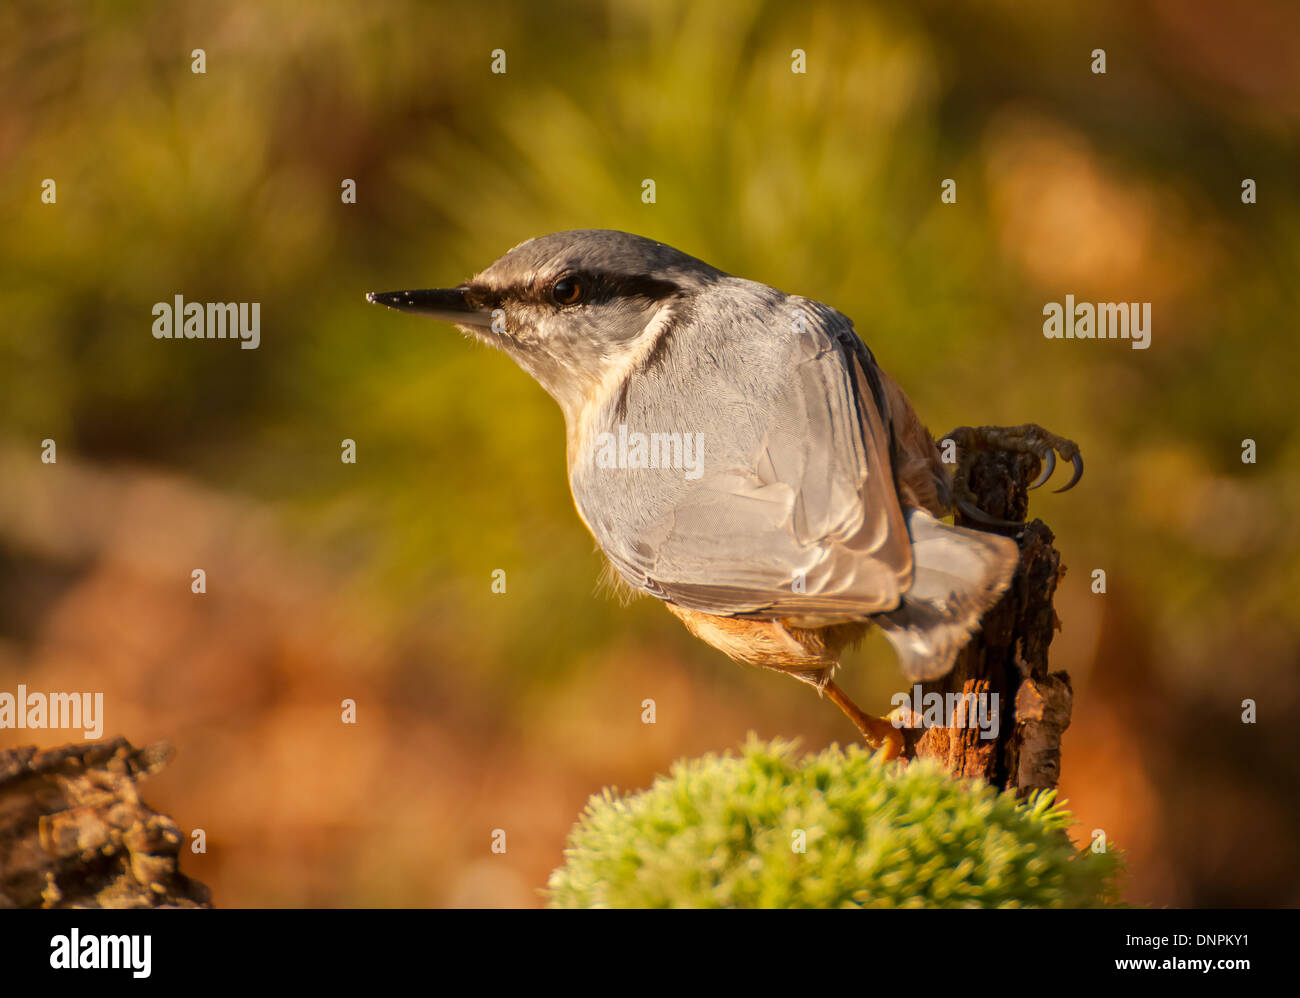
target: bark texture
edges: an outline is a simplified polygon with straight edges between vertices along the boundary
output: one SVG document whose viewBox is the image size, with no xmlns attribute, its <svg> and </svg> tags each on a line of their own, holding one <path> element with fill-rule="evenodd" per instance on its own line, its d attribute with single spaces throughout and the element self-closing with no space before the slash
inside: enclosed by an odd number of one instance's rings
<svg viewBox="0 0 1300 998">
<path fill-rule="evenodd" d="M 163 742 L 137 749 L 123 738 L 43 750 L 28 746 L 0 752 L 0 908 L 75 908 L 210 907 L 207 887 L 179 873 L 179 856 L 184 837 L 171 818 L 151 810 L 139 797 L 136 783 L 164 766 L 171 751 Z"/>
<path fill-rule="evenodd" d="M 1036 788 L 1054 788 L 1060 779 L 1060 741 L 1071 717 L 1072 691 L 1067 673 L 1049 671 L 1048 652 L 1059 622 L 1052 604 L 1056 588 L 1064 573 L 1051 529 L 1037 519 L 1019 529 L 990 527 L 957 514 L 957 524 L 1002 533 L 1015 539 L 1021 550 L 1020 564 L 1006 594 L 983 618 L 982 625 L 947 676 L 922 685 L 925 693 L 995 695 L 999 713 L 996 738 L 982 738 L 975 718 L 965 716 L 970 697 L 958 702 L 952 725 L 915 729 L 908 743 L 915 757 L 937 757 L 955 777 L 981 777 L 993 785 L 1025 794 Z M 997 518 L 1023 523 L 1028 507 L 1028 486 L 1040 469 L 1039 459 L 1032 455 L 990 451 L 976 457 L 969 483 L 981 509 Z"/>
</svg>

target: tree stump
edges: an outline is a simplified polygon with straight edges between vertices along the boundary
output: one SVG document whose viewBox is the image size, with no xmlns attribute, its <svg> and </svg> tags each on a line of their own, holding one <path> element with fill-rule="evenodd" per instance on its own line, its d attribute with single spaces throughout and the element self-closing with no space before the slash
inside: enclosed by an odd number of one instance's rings
<svg viewBox="0 0 1300 998">
<path fill-rule="evenodd" d="M 1014 790 L 1023 795 L 1037 788 L 1055 788 L 1059 780 L 1061 737 L 1071 717 L 1072 689 L 1066 672 L 1048 672 L 1048 650 L 1059 622 L 1052 604 L 1057 584 L 1064 574 L 1052 531 L 1039 519 L 1020 527 L 991 527 L 956 514 L 957 524 L 1011 536 L 1020 547 L 1020 562 L 1005 596 L 985 614 L 982 623 L 948 675 L 921 685 L 924 693 L 997 696 L 998 718 L 996 738 L 982 738 L 980 729 L 965 716 L 969 697 L 960 700 L 949 727 L 912 728 L 907 739 L 912 756 L 937 758 L 955 777 L 980 777 L 996 787 Z M 1028 509 L 1028 484 L 1039 474 L 1040 460 L 1034 455 L 990 451 L 978 455 L 971 470 L 970 486 L 980 508 L 992 516 L 1022 524 Z"/>
<path fill-rule="evenodd" d="M 138 750 L 123 738 L 43 750 L 29 746 L 0 752 L 0 908 L 71 908 L 210 907 L 208 888 L 179 872 L 179 854 L 184 838 L 172 819 L 152 810 L 139 799 L 136 783 L 162 768 L 170 755 L 170 747 L 161 742 Z"/>
</svg>

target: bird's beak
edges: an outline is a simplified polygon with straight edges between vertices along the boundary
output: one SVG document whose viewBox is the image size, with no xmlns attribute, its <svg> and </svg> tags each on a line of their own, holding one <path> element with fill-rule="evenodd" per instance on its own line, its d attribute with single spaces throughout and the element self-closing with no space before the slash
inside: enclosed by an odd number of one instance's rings
<svg viewBox="0 0 1300 998">
<path fill-rule="evenodd" d="M 491 311 L 472 304 L 467 296 L 467 287 L 438 289 L 367 293 L 366 298 L 370 303 L 383 305 L 397 310 L 426 316 L 460 325 L 490 327 L 492 319 Z"/>
</svg>

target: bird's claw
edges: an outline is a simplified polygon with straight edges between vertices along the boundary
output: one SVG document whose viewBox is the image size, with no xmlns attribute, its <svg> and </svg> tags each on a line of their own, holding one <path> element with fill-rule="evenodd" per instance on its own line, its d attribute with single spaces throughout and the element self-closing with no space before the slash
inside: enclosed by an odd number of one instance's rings
<svg viewBox="0 0 1300 998">
<path fill-rule="evenodd" d="M 1054 471 L 1056 464 L 1056 454 L 1055 450 L 1048 450 L 1043 457 L 1043 467 L 1041 472 L 1038 476 L 1028 487 L 1029 491 L 1035 489 L 1043 485 L 1051 476 Z"/>
<path fill-rule="evenodd" d="M 1076 452 L 1071 459 L 1073 467 L 1073 474 L 1071 480 L 1063 487 L 1054 491 L 1058 493 L 1066 491 L 1074 487 L 1081 478 L 1083 473 L 1083 460 L 1080 454 Z"/>
<path fill-rule="evenodd" d="M 1014 427 L 960 427 L 945 435 L 944 440 L 951 440 L 958 446 L 961 454 L 954 480 L 954 505 L 968 518 L 987 525 L 1003 527 L 1020 526 L 1014 522 L 994 517 L 979 508 L 969 486 L 969 475 L 976 453 L 983 451 L 1004 451 L 1014 453 L 1032 453 L 1042 462 L 1042 470 L 1027 488 L 1036 489 L 1045 484 L 1056 470 L 1057 455 L 1070 460 L 1073 470 L 1072 478 L 1056 492 L 1068 491 L 1077 484 L 1083 474 L 1083 462 L 1077 443 L 1049 432 L 1034 423 Z"/>
</svg>

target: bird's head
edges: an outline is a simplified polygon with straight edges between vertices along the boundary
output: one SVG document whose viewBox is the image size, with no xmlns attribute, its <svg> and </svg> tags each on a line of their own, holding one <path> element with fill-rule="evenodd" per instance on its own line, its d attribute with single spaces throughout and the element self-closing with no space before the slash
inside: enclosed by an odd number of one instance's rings
<svg viewBox="0 0 1300 998">
<path fill-rule="evenodd" d="M 573 230 L 535 238 L 516 247 L 471 279 L 454 288 L 374 293 L 366 295 L 370 302 L 454 323 L 459 329 L 507 352 L 556 399 L 570 418 L 652 345 L 666 324 L 688 307 L 692 296 L 704 285 L 725 276 L 715 268 L 663 244 L 639 236 L 612 230 Z"/>
</svg>

